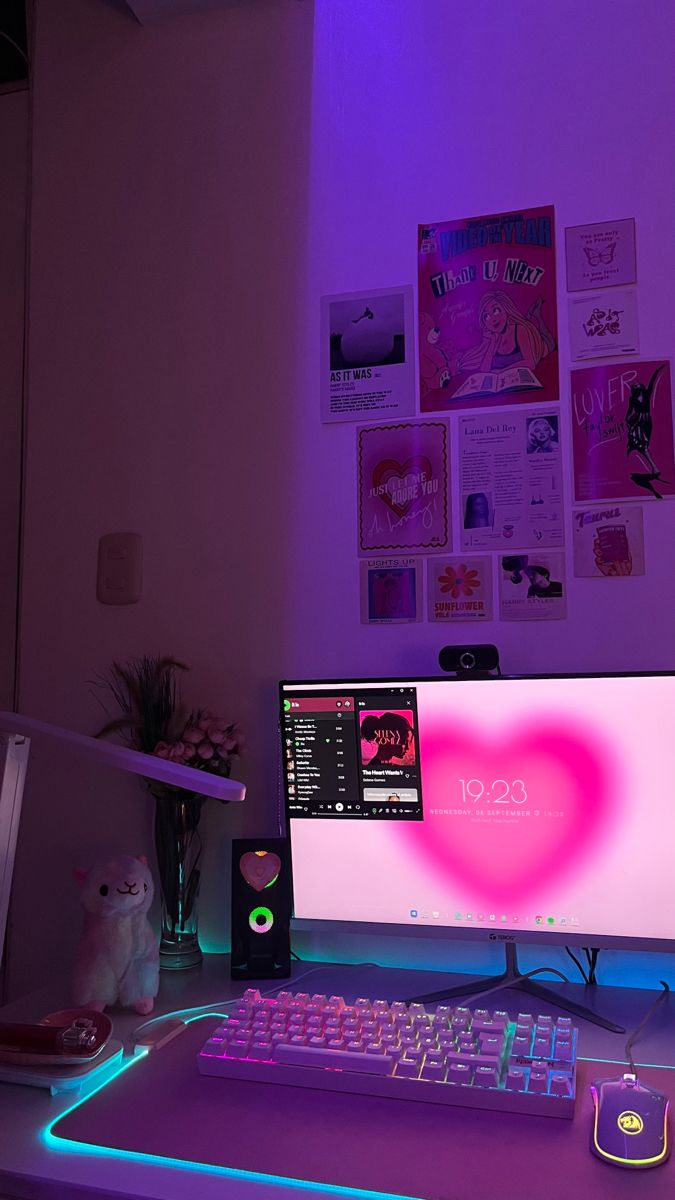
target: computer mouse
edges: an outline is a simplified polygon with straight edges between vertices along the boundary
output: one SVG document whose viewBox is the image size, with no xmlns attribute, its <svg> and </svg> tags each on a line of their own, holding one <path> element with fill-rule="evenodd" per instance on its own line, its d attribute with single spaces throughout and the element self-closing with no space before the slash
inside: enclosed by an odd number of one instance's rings
<svg viewBox="0 0 675 1200">
<path fill-rule="evenodd" d="M 620 1077 L 600 1080 L 590 1085 L 594 1106 L 594 1118 L 591 1136 L 591 1149 L 598 1157 L 616 1166 L 638 1169 L 655 1167 L 665 1162 L 669 1154 L 667 1117 L 668 1111 L 668 1096 L 640 1082 L 635 1074 L 627 1073 Z"/>
</svg>

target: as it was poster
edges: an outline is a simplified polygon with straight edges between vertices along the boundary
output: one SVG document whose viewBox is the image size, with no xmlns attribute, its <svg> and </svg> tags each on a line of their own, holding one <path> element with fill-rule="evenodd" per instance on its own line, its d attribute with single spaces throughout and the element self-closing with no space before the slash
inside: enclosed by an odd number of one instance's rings
<svg viewBox="0 0 675 1200">
<path fill-rule="evenodd" d="M 418 233 L 420 402 L 421 412 L 436 412 L 508 404 L 558 401 L 559 397 L 554 212 L 552 205 L 527 210 L 419 226 Z"/>
</svg>

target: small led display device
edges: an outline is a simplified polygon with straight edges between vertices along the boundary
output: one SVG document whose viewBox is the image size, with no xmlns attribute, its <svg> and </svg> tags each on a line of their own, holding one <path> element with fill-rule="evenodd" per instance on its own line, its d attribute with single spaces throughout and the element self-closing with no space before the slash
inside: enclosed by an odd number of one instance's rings
<svg viewBox="0 0 675 1200">
<path fill-rule="evenodd" d="M 291 871 L 288 842 L 281 838 L 262 838 L 258 839 L 234 839 L 232 845 L 232 927 L 231 978 L 236 979 L 256 979 L 287 978 L 290 974 Z"/>
</svg>

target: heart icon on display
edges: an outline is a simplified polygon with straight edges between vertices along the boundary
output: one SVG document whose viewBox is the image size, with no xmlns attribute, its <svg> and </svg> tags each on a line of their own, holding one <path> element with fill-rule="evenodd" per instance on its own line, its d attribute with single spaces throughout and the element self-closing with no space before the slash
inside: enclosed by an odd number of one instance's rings
<svg viewBox="0 0 675 1200">
<path fill-rule="evenodd" d="M 281 870 L 281 860 L 275 853 L 265 852 L 249 852 L 241 857 L 239 865 L 241 873 L 248 884 L 258 892 L 262 891 L 274 883 Z"/>
<path fill-rule="evenodd" d="M 420 752 L 424 767 L 424 822 L 397 825 L 396 833 L 405 840 L 407 848 L 446 884 L 458 885 L 491 901 L 515 906 L 584 866 L 600 840 L 608 838 L 616 827 L 622 789 L 610 748 L 589 737 L 577 724 L 536 726 L 531 723 L 505 731 L 501 737 L 487 736 L 476 729 L 426 725 L 420 737 Z"/>
<path fill-rule="evenodd" d="M 433 471 L 430 459 L 423 455 L 418 455 L 407 459 L 403 464 L 393 459 L 385 459 L 378 463 L 373 470 L 373 486 L 376 491 L 383 485 L 388 489 L 378 493 L 381 500 L 400 518 L 406 515 L 412 506 L 420 500 L 424 493 L 421 483 L 432 480 Z M 400 503 L 394 501 L 392 496 L 398 493 L 402 494 L 408 490 L 409 496 Z M 412 494 L 417 491 L 417 498 Z"/>
</svg>

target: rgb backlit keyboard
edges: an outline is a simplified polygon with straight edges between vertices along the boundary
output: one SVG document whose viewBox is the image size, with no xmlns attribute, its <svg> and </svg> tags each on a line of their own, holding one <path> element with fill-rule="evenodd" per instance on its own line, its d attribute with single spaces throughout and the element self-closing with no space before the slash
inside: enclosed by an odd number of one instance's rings
<svg viewBox="0 0 675 1200">
<path fill-rule="evenodd" d="M 254 1081 L 568 1118 L 574 1115 L 577 1033 L 570 1019 L 519 1013 L 515 1022 L 506 1012 L 441 1005 L 429 1013 L 422 1004 L 363 999 L 347 1004 L 343 997 L 283 992 L 272 998 L 263 998 L 257 989 L 248 989 L 228 1020 L 216 1028 L 197 1056 L 200 1073 Z"/>
</svg>

